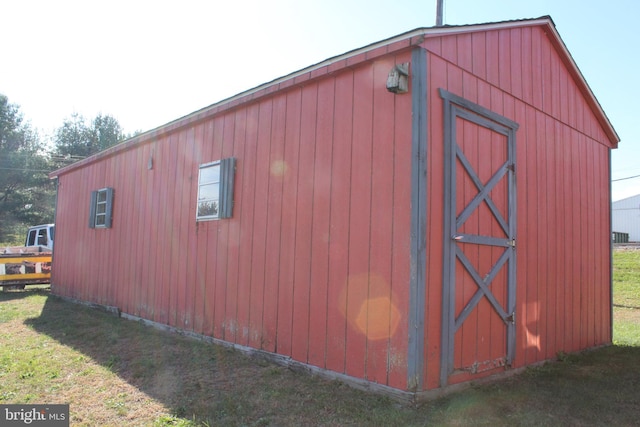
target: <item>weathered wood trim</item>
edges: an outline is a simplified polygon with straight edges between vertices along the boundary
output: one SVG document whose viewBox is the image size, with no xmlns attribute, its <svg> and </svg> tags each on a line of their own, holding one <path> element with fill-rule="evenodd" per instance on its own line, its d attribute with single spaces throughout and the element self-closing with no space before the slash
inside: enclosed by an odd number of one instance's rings
<svg viewBox="0 0 640 427">
<path fill-rule="evenodd" d="M 426 299 L 426 264 L 427 206 L 427 64 L 426 49 L 418 48 L 412 52 L 411 92 L 412 96 L 412 134 L 411 233 L 409 322 L 407 383 L 410 390 L 422 390 L 424 381 L 425 340 L 424 327 Z"/>
<path fill-rule="evenodd" d="M 156 329 L 212 344 L 236 350 L 251 357 L 257 358 L 289 368 L 296 371 L 318 376 L 331 381 L 340 381 L 356 389 L 383 395 L 406 404 L 415 401 L 415 393 L 400 390 L 395 388 L 342 374 L 307 364 L 294 360 L 290 357 L 218 339 L 164 324 L 123 312 L 117 307 L 109 306 L 56 295 L 56 297 L 68 302 L 81 305 L 120 317 L 123 319 L 138 322 Z"/>
<path fill-rule="evenodd" d="M 474 386 L 496 382 L 512 376 L 518 375 L 527 370 L 551 362 L 547 360 L 543 360 L 519 368 L 511 369 L 469 382 L 450 385 L 435 389 L 416 392 L 404 391 L 387 386 L 328 370 L 296 361 L 286 356 L 233 343 L 167 325 L 123 312 L 117 307 L 103 305 L 84 301 L 64 296 L 54 295 L 56 297 L 68 302 L 81 305 L 123 318 L 123 319 L 138 322 L 156 329 L 212 344 L 236 350 L 251 357 L 263 360 L 286 367 L 295 371 L 317 376 L 332 381 L 339 381 L 355 389 L 378 394 L 388 397 L 404 404 L 411 404 L 424 402 L 462 391 Z M 579 354 L 610 346 L 607 344 L 572 353 Z"/>
<path fill-rule="evenodd" d="M 441 88 L 439 90 L 441 98 L 445 99 L 461 107 L 474 113 L 473 115 L 466 114 L 464 110 L 456 112 L 456 116 L 465 118 L 468 120 L 472 120 L 481 125 L 489 129 L 507 136 L 510 134 L 511 130 L 515 131 L 519 128 L 519 124 L 495 112 Z M 503 127 L 493 125 L 490 121 L 484 120 L 482 118 L 487 118 L 503 126 Z"/>
<path fill-rule="evenodd" d="M 508 184 L 508 230 L 501 224 L 507 236 L 506 240 L 480 236 L 461 235 L 462 241 L 474 242 L 479 244 L 502 246 L 509 248 L 511 239 L 515 242 L 517 229 L 516 224 L 516 192 L 515 171 L 516 157 L 515 153 L 516 141 L 516 134 L 519 124 L 499 114 L 441 88 L 439 93 L 443 101 L 444 123 L 444 151 L 445 155 L 444 176 L 445 199 L 444 204 L 443 280 L 442 337 L 440 377 L 440 387 L 446 386 L 452 371 L 454 352 L 454 335 L 475 305 L 473 297 L 456 320 L 455 309 L 456 292 L 455 283 L 455 265 L 459 259 L 468 271 L 472 272 L 473 268 L 453 240 L 453 236 L 458 233 L 458 229 L 470 214 L 484 199 L 482 195 L 485 190 L 480 190 L 476 199 L 472 200 L 458 217 L 456 211 L 456 163 L 462 159 L 462 164 L 474 181 L 478 180 L 473 174 L 468 163 L 457 147 L 457 132 L 456 118 L 460 117 L 507 137 L 507 161 L 501 175 L 498 170 L 483 187 L 490 193 L 495 181 L 505 179 L 505 174 Z M 516 310 L 516 256 L 515 249 L 508 249 L 492 268 L 501 268 L 507 262 L 509 288 L 506 313 L 502 311 L 490 292 L 483 287 L 481 278 L 473 278 L 503 319 Z M 516 347 L 516 333 L 514 321 L 507 324 L 507 345 L 506 354 L 507 364 L 511 366 L 515 357 Z M 491 204 L 487 203 L 494 217 L 500 217 Z"/>
<path fill-rule="evenodd" d="M 443 98 L 443 108 L 444 174 L 443 184 L 444 188 L 443 211 L 443 228 L 444 232 L 443 245 L 443 275 L 441 333 L 441 346 L 440 379 L 439 383 L 440 387 L 446 386 L 448 381 L 449 355 L 453 353 L 453 341 L 450 333 L 455 327 L 452 313 L 454 309 L 455 294 L 453 288 L 448 285 L 455 276 L 455 265 L 452 261 L 455 257 L 455 247 L 451 239 L 455 226 L 455 222 L 452 218 L 452 204 L 455 199 L 455 194 L 446 190 L 452 188 L 452 171 L 455 167 L 451 144 L 447 143 L 455 138 L 455 127 L 452 120 L 451 103 L 448 98 Z"/>
<path fill-rule="evenodd" d="M 150 326 L 163 331 L 176 334 L 208 343 L 232 349 L 254 358 L 260 359 L 286 367 L 295 371 L 314 375 L 329 380 L 342 382 L 349 386 L 359 390 L 380 394 L 406 404 L 411 403 L 415 400 L 415 393 L 403 391 L 384 385 L 353 377 L 307 364 L 294 360 L 290 357 L 233 343 L 170 326 L 126 313 L 121 313 L 120 316 L 124 319 L 139 322 L 145 325 Z M 100 309 L 100 305 L 92 304 L 91 307 Z M 83 303 L 76 300 L 67 299 L 73 302 Z"/>
</svg>

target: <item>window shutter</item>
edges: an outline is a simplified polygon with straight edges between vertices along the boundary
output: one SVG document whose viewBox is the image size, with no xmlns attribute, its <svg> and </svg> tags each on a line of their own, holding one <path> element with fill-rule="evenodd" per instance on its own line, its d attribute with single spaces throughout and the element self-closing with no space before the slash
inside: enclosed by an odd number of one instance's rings
<svg viewBox="0 0 640 427">
<path fill-rule="evenodd" d="M 96 211 L 97 195 L 98 191 L 92 191 L 91 194 L 90 210 L 89 219 L 89 228 L 95 228 L 95 217 Z"/>
<path fill-rule="evenodd" d="M 219 203 L 220 209 L 219 218 L 231 218 L 233 213 L 233 195 L 236 158 L 227 158 L 220 161 L 220 190 Z"/>
<path fill-rule="evenodd" d="M 112 188 L 107 188 L 106 190 L 107 200 L 106 204 L 105 227 L 107 228 L 111 228 L 112 226 L 112 209 L 113 203 L 114 189 Z"/>
</svg>

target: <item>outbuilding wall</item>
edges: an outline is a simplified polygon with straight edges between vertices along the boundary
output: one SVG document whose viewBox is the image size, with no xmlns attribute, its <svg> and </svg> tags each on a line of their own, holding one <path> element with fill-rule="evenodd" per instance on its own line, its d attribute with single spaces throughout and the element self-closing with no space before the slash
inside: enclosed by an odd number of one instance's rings
<svg viewBox="0 0 640 427">
<path fill-rule="evenodd" d="M 58 172 L 57 232 L 52 281 L 55 294 L 119 308 L 124 313 L 225 341 L 290 357 L 299 362 L 406 391 L 420 391 L 441 387 L 445 250 L 445 201 L 451 196 L 445 186 L 444 90 L 516 123 L 516 344 L 513 368 L 611 342 L 610 153 L 618 139 L 547 18 L 470 28 L 439 28 L 412 33 L 317 65 L 200 111 Z M 198 165 L 229 157 L 236 158 L 233 218 L 196 222 Z M 488 321 L 493 309 L 482 300 L 466 321 L 464 333 L 473 333 L 486 349 L 461 347 L 454 353 L 462 366 L 495 359 L 493 351 L 504 352 L 505 338 L 492 340 L 505 322 Z M 107 187 L 115 189 L 112 229 L 88 228 L 90 192 Z M 393 94 L 386 90 L 387 73 L 401 63 L 410 63 L 409 93 Z M 495 373 L 504 366 L 491 370 L 461 373 L 448 383 L 460 382 Z M 474 164 L 490 163 L 477 134 Z M 461 295 L 467 299 L 478 287 L 468 280 Z"/>
<path fill-rule="evenodd" d="M 612 207 L 612 227 L 614 232 L 627 233 L 629 242 L 640 242 L 640 195 L 636 195 L 624 199 L 613 202 Z"/>
<path fill-rule="evenodd" d="M 611 312 L 609 151 L 612 146 L 585 97 L 543 27 L 536 26 L 429 38 L 422 44 L 428 51 L 429 132 L 428 137 L 428 205 L 427 292 L 425 316 L 425 337 L 426 353 L 425 374 L 427 389 L 439 387 L 441 321 L 442 317 L 443 261 L 443 207 L 444 194 L 443 101 L 437 91 L 442 88 L 520 124 L 516 138 L 517 222 L 516 352 L 514 368 L 555 357 L 558 352 L 570 352 L 611 342 Z M 480 337 L 489 326 L 488 315 L 493 309 L 483 300 L 468 320 L 476 325 Z M 492 373 L 462 375 L 457 382 Z M 470 349 L 460 357 L 474 357 L 477 349 Z M 474 283 L 469 290 L 474 293 L 477 288 Z M 503 347 L 504 341 L 491 344 Z"/>
<path fill-rule="evenodd" d="M 385 90 L 387 74 L 395 63 L 409 62 L 410 52 L 381 56 L 379 51 L 374 60 L 354 59 L 346 67 L 341 63 L 302 77 L 283 90 L 264 93 L 184 127 L 180 127 L 59 176 L 56 252 L 53 281 L 56 294 L 121 308 L 125 313 L 237 344 L 289 356 L 298 361 L 400 389 L 406 389 L 411 173 L 411 96 L 397 97 Z M 237 158 L 234 216 L 230 219 L 195 222 L 198 165 L 227 157 Z M 105 187 L 114 187 L 113 229 L 88 228 L 90 192 Z"/>
</svg>

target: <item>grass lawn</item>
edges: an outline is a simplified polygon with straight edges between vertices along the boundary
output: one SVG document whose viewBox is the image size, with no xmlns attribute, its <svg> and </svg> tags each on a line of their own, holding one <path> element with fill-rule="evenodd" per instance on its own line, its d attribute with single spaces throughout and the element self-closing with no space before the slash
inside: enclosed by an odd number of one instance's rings
<svg viewBox="0 0 640 427">
<path fill-rule="evenodd" d="M 617 345 L 622 345 L 640 347 L 640 250 L 619 250 L 614 252 L 614 290 L 613 297 L 614 313 L 613 342 Z"/>
<path fill-rule="evenodd" d="M 523 425 L 540 426 L 637 425 L 640 410 L 640 251 L 615 251 L 614 259 L 614 345 L 578 355 L 563 356 L 562 361 L 528 369 L 524 373 L 490 384 L 483 385 L 414 407 L 402 406 L 388 399 L 354 390 L 338 382 L 330 382 L 245 356 L 234 351 L 164 332 L 56 298 L 45 289 L 31 288 L 25 291 L 0 293 L 0 404 L 19 403 L 70 403 L 71 425 L 98 426 L 188 426 L 194 425 L 255 426 L 324 426 Z"/>
</svg>

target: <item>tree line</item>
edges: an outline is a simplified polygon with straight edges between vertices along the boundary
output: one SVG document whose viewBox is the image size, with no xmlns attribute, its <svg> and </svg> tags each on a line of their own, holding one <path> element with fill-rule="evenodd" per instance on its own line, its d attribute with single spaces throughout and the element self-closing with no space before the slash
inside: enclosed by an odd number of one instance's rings
<svg viewBox="0 0 640 427">
<path fill-rule="evenodd" d="M 50 223 L 54 221 L 56 191 L 55 182 L 48 178 L 48 173 L 94 154 L 133 136 L 125 134 L 117 120 L 110 115 L 98 114 L 94 119 L 88 119 L 79 114 L 71 114 L 50 136 L 42 137 L 24 117 L 19 105 L 10 103 L 7 96 L 0 94 L 0 245 L 22 245 L 26 229 L 31 225 Z"/>
</svg>

